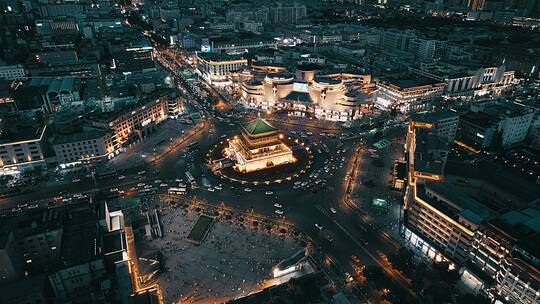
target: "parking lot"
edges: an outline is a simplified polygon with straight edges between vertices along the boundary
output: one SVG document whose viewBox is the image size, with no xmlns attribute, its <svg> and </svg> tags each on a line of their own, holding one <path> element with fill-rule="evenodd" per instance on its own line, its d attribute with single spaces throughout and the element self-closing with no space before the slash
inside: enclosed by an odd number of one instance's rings
<svg viewBox="0 0 540 304">
<path fill-rule="evenodd" d="M 186 303 L 220 303 L 227 299 L 246 294 L 260 288 L 262 282 L 270 277 L 273 266 L 302 248 L 300 241 L 296 240 L 289 236 L 285 236 L 272 229 L 265 229 L 269 225 L 262 222 L 256 225 L 251 221 L 240 215 L 229 215 L 216 222 L 200 245 L 196 245 L 186 239 L 199 214 L 205 212 L 202 208 L 193 206 L 168 208 L 164 212 L 162 218 L 164 233 L 164 238 L 151 241 L 143 246 L 142 255 L 158 250 L 162 252 L 166 271 L 157 279 L 164 293 L 165 303 L 181 302 Z"/>
<path fill-rule="evenodd" d="M 374 220 L 378 226 L 397 236 L 399 232 L 399 224 L 401 209 L 401 203 L 402 197 L 400 191 L 394 191 L 390 189 L 392 178 L 392 167 L 395 159 L 401 159 L 403 152 L 403 145 L 398 139 L 391 142 L 388 146 L 375 152 L 370 151 L 366 149 L 361 152 L 361 163 L 359 173 L 357 177 L 353 198 L 357 206 Z M 386 202 L 385 206 L 375 203 L 377 202 Z"/>
</svg>

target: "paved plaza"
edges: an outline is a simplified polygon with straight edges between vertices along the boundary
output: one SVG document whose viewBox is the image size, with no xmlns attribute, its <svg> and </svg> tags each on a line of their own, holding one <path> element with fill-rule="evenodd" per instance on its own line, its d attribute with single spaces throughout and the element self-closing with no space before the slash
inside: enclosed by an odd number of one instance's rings
<svg viewBox="0 0 540 304">
<path fill-rule="evenodd" d="M 142 142 L 139 142 L 128 148 L 122 153 L 111 159 L 108 163 L 108 167 L 111 169 L 121 170 L 133 167 L 139 166 L 145 163 L 150 163 L 160 157 L 179 144 L 190 137 L 200 126 L 183 124 L 180 120 L 168 119 L 156 126 L 157 132 L 154 133 L 145 138 Z"/>
<path fill-rule="evenodd" d="M 203 242 L 197 245 L 187 240 L 189 232 L 197 220 L 199 213 L 203 212 L 200 208 L 190 207 L 185 209 L 181 208 L 166 209 L 162 215 L 164 238 L 150 241 L 147 248 L 141 252 L 144 256 L 145 251 L 160 250 L 163 256 L 166 272 L 159 277 L 158 281 L 164 293 L 165 303 L 222 303 L 227 300 L 259 289 L 263 281 L 271 277 L 272 267 L 284 259 L 302 249 L 301 242 L 276 235 L 271 235 L 264 229 L 247 228 L 238 220 L 239 216 L 232 216 L 227 220 L 216 221 Z"/>
</svg>

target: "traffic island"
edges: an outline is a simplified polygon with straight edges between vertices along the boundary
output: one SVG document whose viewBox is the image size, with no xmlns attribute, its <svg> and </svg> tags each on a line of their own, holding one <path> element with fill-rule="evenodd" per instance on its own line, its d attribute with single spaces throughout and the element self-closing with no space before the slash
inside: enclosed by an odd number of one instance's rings
<svg viewBox="0 0 540 304">
<path fill-rule="evenodd" d="M 268 184 L 289 181 L 306 171 L 311 166 L 313 157 L 309 148 L 305 143 L 284 134 L 265 120 L 258 118 L 241 125 L 241 133 L 223 140 L 207 153 L 208 163 L 213 172 L 220 177 L 244 184 Z"/>
<path fill-rule="evenodd" d="M 215 175 L 222 179 L 241 184 L 261 185 L 262 184 L 266 185 L 286 182 L 291 181 L 309 170 L 313 164 L 313 158 L 312 151 L 305 144 L 294 138 L 288 137 L 283 140 L 291 144 L 294 161 L 292 162 L 255 171 L 247 172 L 243 172 L 236 169 L 230 159 L 224 158 L 224 154 L 229 141 L 226 139 L 220 142 L 207 152 L 207 162 Z"/>
</svg>

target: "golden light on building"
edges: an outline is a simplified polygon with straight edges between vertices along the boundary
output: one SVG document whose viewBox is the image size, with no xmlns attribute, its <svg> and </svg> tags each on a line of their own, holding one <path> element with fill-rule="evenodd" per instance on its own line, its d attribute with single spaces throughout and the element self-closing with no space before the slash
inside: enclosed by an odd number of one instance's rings
<svg viewBox="0 0 540 304">
<path fill-rule="evenodd" d="M 240 172 L 252 172 L 295 162 L 292 151 L 282 140 L 284 138 L 283 134 L 279 134 L 277 129 L 263 119 L 256 119 L 242 125 L 242 131 L 241 136 L 235 136 L 233 140 L 229 142 L 226 156 L 235 161 L 235 169 Z"/>
</svg>

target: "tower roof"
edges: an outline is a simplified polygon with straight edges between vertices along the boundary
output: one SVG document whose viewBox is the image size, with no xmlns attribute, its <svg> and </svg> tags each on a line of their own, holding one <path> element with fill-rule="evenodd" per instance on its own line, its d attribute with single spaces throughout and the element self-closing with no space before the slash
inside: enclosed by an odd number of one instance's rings
<svg viewBox="0 0 540 304">
<path fill-rule="evenodd" d="M 277 129 L 265 120 L 263 119 L 258 118 L 251 121 L 242 124 L 242 127 L 245 132 L 252 136 L 260 135 L 261 134 L 273 132 L 277 131 Z"/>
</svg>

